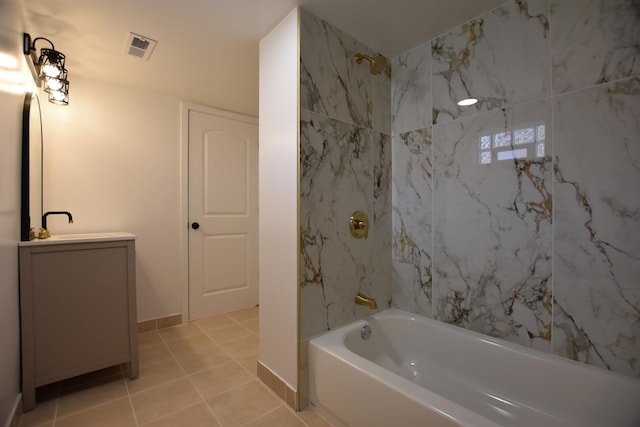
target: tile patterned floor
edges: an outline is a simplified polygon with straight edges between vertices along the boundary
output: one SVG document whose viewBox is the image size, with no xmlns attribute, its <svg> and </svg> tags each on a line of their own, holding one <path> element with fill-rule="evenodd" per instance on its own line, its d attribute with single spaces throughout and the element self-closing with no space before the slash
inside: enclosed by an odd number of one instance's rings
<svg viewBox="0 0 640 427">
<path fill-rule="evenodd" d="M 237 426 L 320 427 L 331 425 L 313 411 L 294 412 L 256 378 L 256 368 L 258 349 L 258 308 L 244 310 L 169 328 L 139 334 L 140 378 L 130 381 L 124 366 L 113 367 L 39 388 L 37 392 L 38 405 L 36 409 L 23 415 L 19 424 L 23 427 L 41 426 L 68 427 L 233 427 Z"/>
</svg>

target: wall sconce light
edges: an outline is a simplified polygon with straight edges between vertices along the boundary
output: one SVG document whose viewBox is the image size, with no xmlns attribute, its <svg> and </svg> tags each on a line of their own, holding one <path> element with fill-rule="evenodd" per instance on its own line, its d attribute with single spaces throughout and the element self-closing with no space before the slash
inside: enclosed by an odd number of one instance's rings
<svg viewBox="0 0 640 427">
<path fill-rule="evenodd" d="M 29 34 L 23 32 L 23 52 L 27 59 L 28 64 L 36 86 L 41 87 L 48 93 L 49 101 L 56 104 L 63 105 L 68 105 L 69 99 L 69 82 L 67 78 L 68 73 L 65 67 L 65 55 L 56 50 L 52 42 L 46 38 L 38 37 L 32 40 Z M 45 41 L 52 46 L 49 48 L 42 48 L 38 56 L 35 42 Z"/>
</svg>

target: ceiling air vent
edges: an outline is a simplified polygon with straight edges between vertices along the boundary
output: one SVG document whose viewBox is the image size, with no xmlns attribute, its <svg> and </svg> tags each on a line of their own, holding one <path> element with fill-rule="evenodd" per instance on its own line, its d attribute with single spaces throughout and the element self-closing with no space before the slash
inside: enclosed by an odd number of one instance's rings
<svg viewBox="0 0 640 427">
<path fill-rule="evenodd" d="M 132 56 L 146 60 L 148 60 L 155 47 L 157 43 L 156 41 L 147 37 L 137 34 L 133 33 L 129 33 L 128 39 L 125 48 L 125 52 Z"/>
</svg>

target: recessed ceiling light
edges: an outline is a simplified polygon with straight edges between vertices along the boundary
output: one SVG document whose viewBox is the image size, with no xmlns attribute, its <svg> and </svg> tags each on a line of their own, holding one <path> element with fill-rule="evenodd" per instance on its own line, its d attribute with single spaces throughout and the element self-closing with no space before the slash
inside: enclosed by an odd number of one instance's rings
<svg viewBox="0 0 640 427">
<path fill-rule="evenodd" d="M 466 98 L 466 99 L 459 100 L 457 104 L 460 106 L 468 106 L 476 104 L 478 101 L 478 99 L 474 98 Z"/>
</svg>

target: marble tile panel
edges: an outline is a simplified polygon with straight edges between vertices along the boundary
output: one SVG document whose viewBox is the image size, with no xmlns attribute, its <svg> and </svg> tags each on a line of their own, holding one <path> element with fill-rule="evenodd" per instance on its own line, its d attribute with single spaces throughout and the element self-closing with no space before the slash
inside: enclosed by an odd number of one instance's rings
<svg viewBox="0 0 640 427">
<path fill-rule="evenodd" d="M 487 14 L 470 21 L 437 38 L 432 40 L 432 62 L 433 124 L 444 123 L 458 118 L 547 97 L 550 92 L 550 77 L 548 0 L 509 0 Z M 473 106 L 459 107 L 457 101 L 470 97 L 478 98 L 479 102 Z"/>
<path fill-rule="evenodd" d="M 371 158 L 373 149 L 373 131 L 304 111 L 301 116 L 301 180 L 300 185 L 301 257 L 301 337 L 305 338 L 318 333 L 355 320 L 355 310 L 353 300 L 361 284 L 371 282 L 371 239 L 354 239 L 349 232 L 348 219 L 354 211 L 361 210 L 373 217 L 373 167 Z"/>
<path fill-rule="evenodd" d="M 387 58 L 388 64 L 386 71 L 371 76 L 371 89 L 373 106 L 372 109 L 372 130 L 388 135 L 392 134 L 391 133 L 391 87 L 392 83 L 391 78 L 391 74 L 392 68 L 391 63 Z M 368 68 L 367 64 L 362 64 L 365 66 Z"/>
<path fill-rule="evenodd" d="M 358 53 L 374 56 L 374 52 L 342 31 L 302 9 L 301 16 L 300 37 L 300 107 L 337 119 L 369 128 L 373 127 L 373 93 L 371 89 L 372 81 L 368 63 L 356 64 L 354 57 Z"/>
<path fill-rule="evenodd" d="M 628 79 L 557 97 L 554 103 L 555 167 L 555 199 L 554 316 L 553 349 L 556 354 L 640 378 L 640 237 L 640 110 L 640 77 Z"/>
<path fill-rule="evenodd" d="M 392 298 L 394 307 L 427 317 L 432 317 L 432 178 L 433 172 L 431 146 L 431 126 L 424 129 L 393 135 L 393 263 Z"/>
<path fill-rule="evenodd" d="M 431 80 L 431 43 L 430 41 L 392 59 L 392 93 L 391 97 L 392 119 L 392 131 L 393 135 L 419 129 L 423 129 L 432 124 Z"/>
<path fill-rule="evenodd" d="M 509 109 L 477 115 L 434 127 L 433 134 L 434 170 L 433 205 L 433 257 L 434 279 L 433 287 L 434 317 L 439 320 L 544 351 L 551 350 L 552 169 L 551 156 L 551 106 L 549 101 L 538 101 Z M 545 157 L 537 157 L 535 146 L 517 145 L 514 132 L 545 125 Z M 481 165 L 481 153 L 487 135 L 491 136 L 497 148 L 489 144 L 492 163 Z M 524 148 L 526 157 L 518 158 Z"/>
<path fill-rule="evenodd" d="M 379 311 L 391 306 L 391 281 L 392 269 L 391 265 L 392 231 L 392 222 L 391 165 L 392 159 L 391 136 L 379 133 L 373 133 L 374 148 L 372 153 L 373 157 L 373 211 L 370 215 L 371 225 L 371 230 L 369 238 L 371 245 L 372 273 L 370 282 L 363 283 L 360 291 L 366 295 L 376 299 Z M 366 315 L 370 315 L 371 311 L 365 311 Z"/>
<path fill-rule="evenodd" d="M 552 61 L 552 74 L 553 93 L 557 94 L 613 81 L 640 74 L 640 6 L 636 0 L 551 0 L 550 37 Z"/>
</svg>

